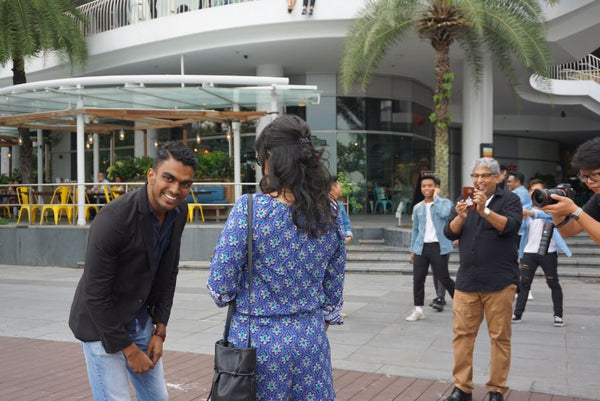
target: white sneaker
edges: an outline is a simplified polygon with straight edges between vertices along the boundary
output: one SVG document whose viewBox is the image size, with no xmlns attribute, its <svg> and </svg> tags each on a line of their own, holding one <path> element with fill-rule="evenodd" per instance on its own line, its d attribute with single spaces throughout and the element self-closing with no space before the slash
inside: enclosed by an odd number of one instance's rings
<svg viewBox="0 0 600 401">
<path fill-rule="evenodd" d="M 563 319 L 564 318 L 555 315 L 554 317 L 553 324 L 556 327 L 562 327 L 566 324 L 565 323 Z"/>
<path fill-rule="evenodd" d="M 533 291 L 529 291 L 528 296 L 528 300 L 533 300 L 534 298 L 532 292 Z"/>
<path fill-rule="evenodd" d="M 424 315 L 423 313 L 416 310 L 412 310 L 414 311 L 404 320 L 409 321 L 415 321 L 424 319 Z"/>
</svg>

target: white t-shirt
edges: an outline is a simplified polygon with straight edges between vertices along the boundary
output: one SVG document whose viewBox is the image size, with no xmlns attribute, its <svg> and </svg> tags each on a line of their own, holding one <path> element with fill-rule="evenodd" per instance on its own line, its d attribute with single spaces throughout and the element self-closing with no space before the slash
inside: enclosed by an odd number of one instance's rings
<svg viewBox="0 0 600 401">
<path fill-rule="evenodd" d="M 525 253 L 536 253 L 538 252 L 543 229 L 544 221 L 540 219 L 531 219 L 529 226 L 528 240 L 524 250 Z M 555 243 L 554 238 L 552 238 L 548 248 L 548 252 L 556 252 L 557 248 Z"/>
<path fill-rule="evenodd" d="M 431 206 L 433 205 L 433 201 L 425 204 L 426 210 L 426 222 L 424 238 L 424 243 L 430 243 L 439 242 L 435 229 L 432 218 L 431 213 Z"/>
</svg>

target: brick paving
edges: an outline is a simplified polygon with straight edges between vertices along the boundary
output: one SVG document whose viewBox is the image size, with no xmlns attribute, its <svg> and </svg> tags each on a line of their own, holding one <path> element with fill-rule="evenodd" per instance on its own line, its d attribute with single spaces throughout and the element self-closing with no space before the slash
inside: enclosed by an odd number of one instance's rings
<svg viewBox="0 0 600 401">
<path fill-rule="evenodd" d="M 87 381 L 85 363 L 79 343 L 41 340 L 12 337 L 0 337 L 0 350 L 2 350 L 2 362 L 0 366 L 0 401 L 46 401 L 59 400 L 63 401 L 92 399 Z M 334 382 L 338 401 L 431 401 L 440 400 L 452 391 L 452 385 L 445 382 L 398 376 L 389 376 L 377 374 L 334 369 Z M 212 377 L 212 355 L 186 352 L 166 351 L 164 357 L 165 372 L 169 390 L 170 400 L 182 401 L 195 400 L 205 400 L 208 394 Z M 591 401 L 586 399 L 512 390 L 504 397 L 508 401 Z M 485 388 L 477 387 L 473 393 L 473 400 L 479 401 L 487 400 Z"/>
</svg>

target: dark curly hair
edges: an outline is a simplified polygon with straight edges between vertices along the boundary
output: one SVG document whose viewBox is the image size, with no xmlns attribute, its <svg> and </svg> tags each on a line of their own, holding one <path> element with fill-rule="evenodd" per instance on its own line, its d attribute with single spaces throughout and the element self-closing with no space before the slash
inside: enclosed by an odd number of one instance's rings
<svg viewBox="0 0 600 401">
<path fill-rule="evenodd" d="M 577 170 L 595 170 L 600 168 L 600 137 L 596 137 L 589 140 L 580 145 L 574 155 L 572 161 L 572 166 Z"/>
<path fill-rule="evenodd" d="M 186 166 L 189 166 L 196 170 L 198 161 L 196 156 L 192 149 L 186 146 L 180 141 L 172 141 L 164 144 L 158 149 L 156 158 L 154 159 L 153 168 L 155 171 L 163 162 L 172 158 L 173 159 L 180 162 Z"/>
<path fill-rule="evenodd" d="M 310 140 L 311 134 L 310 128 L 305 121 L 294 115 L 284 115 L 271 122 L 258 136 L 255 145 L 257 160 L 262 166 L 263 177 L 260 182 L 262 192 L 268 194 L 273 193 L 278 196 L 285 191 L 289 191 L 293 194 L 292 219 L 300 231 L 309 233 L 312 237 L 316 237 L 325 232 L 336 222 L 329 195 L 330 183 L 330 174 L 323 162 L 323 150 L 316 150 Z M 264 162 L 268 162 L 268 172 L 266 171 Z"/>
</svg>

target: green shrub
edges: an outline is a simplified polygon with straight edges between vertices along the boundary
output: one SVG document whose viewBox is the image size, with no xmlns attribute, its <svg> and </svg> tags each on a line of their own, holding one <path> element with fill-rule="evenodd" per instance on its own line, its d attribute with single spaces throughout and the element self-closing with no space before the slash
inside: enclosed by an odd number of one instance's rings
<svg viewBox="0 0 600 401">
<path fill-rule="evenodd" d="M 198 162 L 198 166 L 196 172 L 196 178 L 201 179 L 206 178 L 233 179 L 233 159 L 225 152 L 216 150 L 203 154 L 197 154 Z"/>
</svg>

